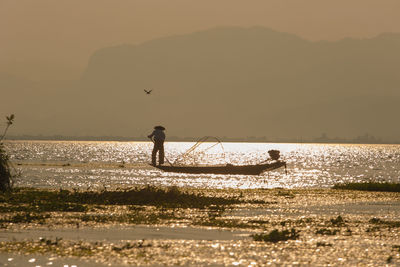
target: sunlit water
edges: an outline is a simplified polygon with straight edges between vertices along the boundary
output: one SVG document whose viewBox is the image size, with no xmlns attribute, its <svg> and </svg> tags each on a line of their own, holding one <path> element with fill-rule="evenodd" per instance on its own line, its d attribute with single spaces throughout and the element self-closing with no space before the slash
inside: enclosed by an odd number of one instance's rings
<svg viewBox="0 0 400 267">
<path fill-rule="evenodd" d="M 82 142 L 60 141 L 7 141 L 6 146 L 14 166 L 21 172 L 21 176 L 15 180 L 15 185 L 54 188 L 85 188 L 122 187 L 140 185 L 180 186 L 202 188 L 273 188 L 277 187 L 290 188 L 302 187 L 325 188 L 341 182 L 360 181 L 379 181 L 400 182 L 400 145 L 359 145 L 337 144 L 284 144 L 262 143 L 223 143 L 223 151 L 220 146 L 216 146 L 203 153 L 197 153 L 183 162 L 187 164 L 255 164 L 265 161 L 268 157 L 267 151 L 271 149 L 277 149 L 281 151 L 282 159 L 288 163 L 288 173 L 282 168 L 258 176 L 236 175 L 190 174 L 166 173 L 148 165 L 153 144 L 149 142 Z M 187 142 L 167 142 L 165 145 L 166 157 L 170 162 L 173 162 L 195 143 Z M 206 142 L 199 151 L 204 150 L 214 144 Z"/>
</svg>

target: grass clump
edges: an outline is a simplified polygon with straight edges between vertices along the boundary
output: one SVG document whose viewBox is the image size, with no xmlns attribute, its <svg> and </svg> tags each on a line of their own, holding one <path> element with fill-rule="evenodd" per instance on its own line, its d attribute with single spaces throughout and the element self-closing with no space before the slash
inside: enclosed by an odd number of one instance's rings
<svg viewBox="0 0 400 267">
<path fill-rule="evenodd" d="M 11 177 L 12 177 L 11 173 L 11 169 L 9 163 L 9 157 L 7 153 L 5 152 L 4 148 L 3 143 L 0 143 L 0 191 L 3 192 L 9 191 L 11 188 Z"/>
<path fill-rule="evenodd" d="M 169 207 L 192 208 L 204 208 L 216 205 L 229 205 L 239 203 L 241 202 L 235 198 L 210 197 L 199 194 L 189 193 L 179 190 L 179 187 L 160 188 L 152 186 L 148 186 L 144 187 L 138 187 L 121 191 L 118 190 L 114 191 L 109 191 L 105 190 L 101 191 L 93 191 L 77 192 L 71 193 L 67 196 L 72 202 L 76 202 L 89 204 L 116 205 L 145 205 Z"/>
<path fill-rule="evenodd" d="M 176 187 L 162 188 L 147 186 L 121 190 L 84 191 L 72 190 L 59 190 L 24 188 L 14 188 L 10 191 L 0 194 L 0 227 L 6 227 L 10 223 L 29 223 L 34 221 L 40 223 L 47 223 L 52 220 L 44 220 L 47 218 L 33 218 L 34 214 L 40 214 L 47 217 L 51 212 L 58 212 L 69 213 L 64 216 L 55 218 L 54 220 L 74 221 L 78 220 L 84 223 L 116 223 L 139 224 L 153 224 L 186 219 L 187 218 L 194 218 L 189 210 L 198 208 L 197 212 L 206 211 L 208 215 L 203 223 L 212 226 L 237 228 L 249 227 L 248 224 L 237 221 L 225 221 L 216 219 L 224 212 L 228 205 L 242 203 L 238 198 L 226 196 L 222 197 L 214 196 L 206 196 L 200 193 L 194 193 L 181 190 Z M 124 212 L 107 213 L 106 210 L 124 210 Z M 72 215 L 71 211 L 77 213 Z"/>
<path fill-rule="evenodd" d="M 332 244 L 331 243 L 321 242 L 317 242 L 316 245 L 318 247 L 332 247 Z"/>
<path fill-rule="evenodd" d="M 331 230 L 333 229 L 321 228 L 323 229 L 318 229 L 316 232 L 316 234 L 323 235 L 337 235 L 335 234 L 340 233 L 340 230 L 336 229 Z"/>
<path fill-rule="evenodd" d="M 30 213 L 29 212 L 27 213 L 20 213 L 5 219 L 0 219 L 0 223 L 30 223 L 34 222 L 36 223 L 43 224 L 47 218 L 50 218 L 50 215 L 46 215 Z"/>
<path fill-rule="evenodd" d="M 372 227 L 368 227 L 366 230 L 367 233 L 377 232 L 381 230 L 381 228 L 376 226 Z"/>
<path fill-rule="evenodd" d="M 389 192 L 400 192 L 400 183 L 391 183 L 387 182 L 383 183 L 375 182 L 363 182 L 359 183 L 355 183 L 335 184 L 332 189 L 353 190 L 368 191 Z"/>
<path fill-rule="evenodd" d="M 331 225 L 339 226 L 343 226 L 345 223 L 344 219 L 339 215 L 337 218 L 333 219 L 332 219 L 329 221 L 333 224 Z"/>
<path fill-rule="evenodd" d="M 86 242 L 81 241 L 75 242 L 68 241 L 64 241 L 60 238 L 56 238 L 56 240 L 46 239 L 42 238 L 37 241 L 22 241 L 6 242 L 2 242 L 0 248 L 0 252 L 4 252 L 6 253 L 18 251 L 18 252 L 22 252 L 26 255 L 31 254 L 43 254 L 47 253 L 63 257 L 68 256 L 85 257 L 92 256 L 99 251 L 99 248 L 90 244 Z"/>
<path fill-rule="evenodd" d="M 50 212 L 86 212 L 88 209 L 87 205 L 80 203 L 74 202 L 69 199 L 65 198 L 66 193 L 62 191 L 57 192 L 55 191 L 35 189 L 21 188 L 14 188 L 13 190 L 0 195 L 0 213 L 19 212 L 29 212 L 33 213 Z"/>
<path fill-rule="evenodd" d="M 121 251 L 133 249 L 138 248 L 146 248 L 154 246 L 151 243 L 145 244 L 145 242 L 144 240 L 140 240 L 136 243 L 132 243 L 128 242 L 122 246 L 113 246 L 110 248 L 114 251 L 121 252 Z"/>
<path fill-rule="evenodd" d="M 0 206 L 0 213 L 21 212 L 32 212 L 36 213 L 45 212 L 84 212 L 88 211 L 88 207 L 85 205 L 74 203 L 53 202 L 53 203 L 46 202 L 42 201 L 44 202 L 39 202 L 22 205 L 8 205 Z"/>
<path fill-rule="evenodd" d="M 194 223 L 194 225 L 206 226 L 224 228 L 257 228 L 259 227 L 239 220 L 220 219 L 212 218 L 211 218 L 207 220 L 200 220 Z"/>
<path fill-rule="evenodd" d="M 9 156 L 6 152 L 3 144 L 3 140 L 6 134 L 8 129 L 13 123 L 14 118 L 14 114 L 11 115 L 6 117 L 7 121 L 7 125 L 2 136 L 0 138 L 0 192 L 5 192 L 11 190 L 12 184 L 12 177 L 11 168 L 9 160 Z"/>
<path fill-rule="evenodd" d="M 271 231 L 270 233 L 264 234 L 257 234 L 251 235 L 254 241 L 258 241 L 271 242 L 275 243 L 280 241 L 295 240 L 300 237 L 299 236 L 299 231 L 296 231 L 293 227 L 290 231 L 286 230 L 280 231 L 276 229 Z"/>
<path fill-rule="evenodd" d="M 370 219 L 369 222 L 369 223 L 379 225 L 384 225 L 390 227 L 400 227 L 400 221 L 387 221 L 377 218 L 373 217 L 375 218 Z"/>
<path fill-rule="evenodd" d="M 121 215 L 96 214 L 86 214 L 75 217 L 83 222 L 106 223 L 113 223 L 118 222 L 116 223 L 139 224 L 153 224 L 160 223 L 163 221 L 173 219 L 180 219 L 172 212 L 155 211 L 151 213 L 149 213 L 138 211 L 133 212 Z"/>
<path fill-rule="evenodd" d="M 237 204 L 242 202 L 237 198 L 225 197 L 212 197 L 194 193 L 188 193 L 180 190 L 176 187 L 160 188 L 150 186 L 138 187 L 126 190 L 100 191 L 85 191 L 53 190 L 26 188 L 16 188 L 12 191 L 5 194 L 0 195 L 0 204 L 4 203 L 0 211 L 6 212 L 15 211 L 36 211 L 40 212 L 53 211 L 70 211 L 83 212 L 87 210 L 86 205 L 146 205 L 159 207 L 176 208 L 205 208 L 220 207 L 220 209 L 227 205 Z"/>
</svg>

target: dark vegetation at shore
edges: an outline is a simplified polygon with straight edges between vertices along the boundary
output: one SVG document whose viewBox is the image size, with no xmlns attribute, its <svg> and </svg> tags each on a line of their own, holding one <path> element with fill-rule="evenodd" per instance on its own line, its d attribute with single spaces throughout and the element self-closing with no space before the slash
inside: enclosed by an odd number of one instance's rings
<svg viewBox="0 0 400 267">
<path fill-rule="evenodd" d="M 258 241 L 271 242 L 275 243 L 280 241 L 295 240 L 299 238 L 299 232 L 293 228 L 289 231 L 290 230 L 284 230 L 280 231 L 276 229 L 271 231 L 270 233 L 264 234 L 257 234 L 251 235 L 254 241 Z"/>
<path fill-rule="evenodd" d="M 11 177 L 12 177 L 11 173 L 11 169 L 9 163 L 9 157 L 7 153 L 5 152 L 4 147 L 2 143 L 0 143 L 0 191 L 4 192 L 10 190 L 11 188 Z"/>
<path fill-rule="evenodd" d="M 10 114 L 12 115 L 6 117 L 7 121 L 7 125 L 2 136 L 0 138 L 0 191 L 3 192 L 8 191 L 11 189 L 12 185 L 12 177 L 11 164 L 9 160 L 9 156 L 5 150 L 3 144 L 3 140 L 6 135 L 8 128 L 13 124 L 14 118 L 14 114 Z"/>
<path fill-rule="evenodd" d="M 391 221 L 383 220 L 379 218 L 375 218 L 375 217 L 371 219 L 370 218 L 369 223 L 372 224 L 385 226 L 392 227 L 400 227 L 400 221 Z"/>
<path fill-rule="evenodd" d="M 177 187 L 161 188 L 150 186 L 138 187 L 124 190 L 104 191 L 92 191 L 46 190 L 27 188 L 16 188 L 10 192 L 5 193 L 0 195 L 0 202 L 7 203 L 13 205 L 13 209 L 20 209 L 15 211 L 24 210 L 24 206 L 16 206 L 19 204 L 26 204 L 31 211 L 75 211 L 80 212 L 85 211 L 84 205 L 144 205 L 171 208 L 197 208 L 202 209 L 214 206 L 220 206 L 236 204 L 243 202 L 237 198 L 229 197 L 215 197 L 205 196 L 201 194 L 191 193 L 179 190 Z"/>
<path fill-rule="evenodd" d="M 9 191 L 0 193 L 0 228 L 7 228 L 12 224 L 36 223 L 41 224 L 68 224 L 72 225 L 91 224 L 125 223 L 130 224 L 156 224 L 161 223 L 166 224 L 180 221 L 194 225 L 224 228 L 243 228 L 256 229 L 262 227 L 270 222 L 262 220 L 255 220 L 245 221 L 238 219 L 222 217 L 225 211 L 236 205 L 274 205 L 278 202 L 263 201 L 259 199 L 247 198 L 240 194 L 225 192 L 221 193 L 186 190 L 175 187 L 163 188 L 159 187 L 147 186 L 123 189 L 109 190 L 88 190 L 84 191 L 74 190 L 63 190 L 27 188 L 16 187 Z"/>
<path fill-rule="evenodd" d="M 262 191 L 257 190 L 231 191 L 218 191 L 183 189 L 176 187 L 163 187 L 143 186 L 123 189 L 105 190 L 81 190 L 75 189 L 67 190 L 43 189 L 15 187 L 8 191 L 0 193 L 0 228 L 6 229 L 25 224 L 56 225 L 69 225 L 73 227 L 108 224 L 166 224 L 177 224 L 235 229 L 259 229 L 265 231 L 270 231 L 277 227 L 289 229 L 288 231 L 266 232 L 257 237 L 260 241 L 273 242 L 297 236 L 298 231 L 314 225 L 312 234 L 319 235 L 351 235 L 353 231 L 351 221 L 340 216 L 332 218 L 305 218 L 277 220 L 261 218 L 253 219 L 231 216 L 229 211 L 241 207 L 245 209 L 252 207 L 275 208 L 284 202 L 296 202 L 291 198 L 287 198 L 287 194 L 282 194 L 282 189 Z M 374 218 L 367 222 L 369 227 L 366 232 L 373 233 L 389 227 L 399 227 L 398 221 L 392 221 Z M 336 197 L 343 194 L 335 190 L 323 191 L 325 192 L 303 192 L 304 196 L 310 195 L 332 194 Z M 292 191 L 288 190 L 295 197 L 296 190 Z M 295 233 L 289 230 L 296 229 Z"/>
<path fill-rule="evenodd" d="M 344 214 L 335 216 L 324 214 L 317 216 L 310 214 L 303 216 L 274 216 L 266 215 L 248 217 L 247 210 L 256 209 L 271 210 L 280 208 L 285 209 L 299 201 L 313 205 L 321 205 L 320 201 L 332 196 L 332 200 L 344 198 L 351 199 L 362 196 L 368 199 L 377 195 L 383 195 L 395 199 L 396 193 L 346 192 L 329 189 L 319 190 L 288 190 L 283 194 L 282 189 L 264 190 L 205 190 L 171 187 L 164 188 L 148 186 L 124 189 L 89 191 L 22 188 L 16 187 L 6 193 L 0 193 L 0 230 L 13 231 L 20 229 L 69 229 L 79 228 L 83 231 L 95 227 L 112 228 L 117 225 L 132 226 L 140 224 L 156 227 L 160 225 L 174 227 L 196 227 L 201 226 L 212 227 L 222 231 L 233 230 L 247 230 L 246 234 L 253 240 L 253 244 L 246 242 L 239 244 L 250 244 L 250 248 L 271 247 L 291 248 L 306 244 L 308 250 L 312 245 L 319 249 L 338 250 L 344 240 L 351 241 L 351 236 L 364 237 L 368 240 L 378 236 L 390 239 L 399 232 L 400 224 L 395 218 L 365 216 L 361 217 Z M 159 247 L 165 244 L 142 239 L 138 242 L 101 244 L 97 241 L 88 242 L 63 240 L 59 236 L 54 239 L 47 239 L 0 242 L 0 252 L 13 253 L 50 253 L 63 256 L 99 256 L 110 255 L 110 257 L 143 257 L 144 253 L 150 258 L 152 250 L 144 251 L 143 248 L 163 249 L 161 253 L 167 252 L 170 247 Z M 398 251 L 398 244 L 390 242 L 384 259 Z M 286 198 L 289 192 L 295 197 Z M 236 247 L 237 241 L 231 240 Z M 395 261 L 399 257 L 393 256 Z"/>
<path fill-rule="evenodd" d="M 8 223 L 34 223 L 43 224 L 47 223 L 52 219 L 51 212 L 62 212 L 57 216 L 62 216 L 64 222 L 71 224 L 90 223 L 114 223 L 145 224 L 168 223 L 168 221 L 185 220 L 193 217 L 192 210 L 197 210 L 196 216 L 205 219 L 195 219 L 211 226 L 219 226 L 215 217 L 219 217 L 231 205 L 243 203 L 253 203 L 231 196 L 207 196 L 200 193 L 192 193 L 174 187 L 162 188 L 150 186 L 116 190 L 89 191 L 40 189 L 30 188 L 14 188 L 6 192 L 0 193 L 0 228 L 7 228 Z M 223 223 L 225 227 L 235 227 L 236 223 Z"/>
<path fill-rule="evenodd" d="M 337 184 L 333 186 L 333 189 L 352 190 L 370 191 L 387 192 L 400 192 L 400 183 L 391 183 L 385 182 L 387 183 L 369 182 L 364 182 L 360 183 L 353 183 Z"/>
</svg>

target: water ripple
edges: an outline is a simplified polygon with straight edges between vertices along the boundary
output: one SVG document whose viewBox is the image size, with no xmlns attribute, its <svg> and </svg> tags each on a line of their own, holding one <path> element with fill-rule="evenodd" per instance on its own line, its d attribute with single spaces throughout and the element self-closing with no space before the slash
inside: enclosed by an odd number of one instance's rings
<svg viewBox="0 0 400 267">
<path fill-rule="evenodd" d="M 16 185 L 27 186 L 57 188 L 64 187 L 94 188 L 145 185 L 182 186 L 208 188 L 267 188 L 282 187 L 286 188 L 303 187 L 329 187 L 338 182 L 379 181 L 400 182 L 400 145 L 307 144 L 240 143 L 223 143 L 224 151 L 217 146 L 210 149 L 211 143 L 206 143 L 199 149 L 206 152 L 195 154 L 185 159 L 184 164 L 255 164 L 265 161 L 268 157 L 267 151 L 271 149 L 277 149 L 281 151 L 282 158 L 288 163 L 288 175 L 281 169 L 257 176 L 234 175 L 190 174 L 165 173 L 148 165 L 151 153 L 152 143 L 148 142 L 97 142 L 53 141 L 8 141 L 5 146 L 14 163 L 22 172 L 22 176 L 16 180 Z M 165 144 L 166 156 L 172 163 L 178 158 L 195 143 L 189 142 L 168 142 Z"/>
</svg>

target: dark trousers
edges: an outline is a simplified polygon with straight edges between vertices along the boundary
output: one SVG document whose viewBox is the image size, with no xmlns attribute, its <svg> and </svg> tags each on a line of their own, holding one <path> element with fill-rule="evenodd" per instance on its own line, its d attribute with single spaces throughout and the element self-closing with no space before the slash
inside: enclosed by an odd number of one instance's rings
<svg viewBox="0 0 400 267">
<path fill-rule="evenodd" d="M 160 165 L 164 163 L 164 140 L 154 140 L 154 145 L 152 153 L 152 164 L 155 165 L 156 165 L 156 157 L 157 151 L 159 154 L 159 163 Z"/>
</svg>

